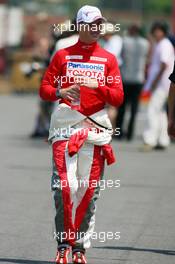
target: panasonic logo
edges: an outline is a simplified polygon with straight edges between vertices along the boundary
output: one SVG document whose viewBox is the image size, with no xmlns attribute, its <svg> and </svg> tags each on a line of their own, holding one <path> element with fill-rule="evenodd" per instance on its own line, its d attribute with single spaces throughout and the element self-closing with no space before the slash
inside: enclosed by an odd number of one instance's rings
<svg viewBox="0 0 175 264">
<path fill-rule="evenodd" d="M 91 70 L 104 71 L 104 65 L 102 64 L 86 63 L 81 63 L 69 62 L 68 64 L 68 68 L 71 69 L 71 68 L 74 69 L 80 69 Z"/>
</svg>

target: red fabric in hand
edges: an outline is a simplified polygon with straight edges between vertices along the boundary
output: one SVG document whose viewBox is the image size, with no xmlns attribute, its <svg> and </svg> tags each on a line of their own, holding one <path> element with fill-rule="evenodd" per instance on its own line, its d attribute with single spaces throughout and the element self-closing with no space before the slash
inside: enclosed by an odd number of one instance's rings
<svg viewBox="0 0 175 264">
<path fill-rule="evenodd" d="M 109 144 L 105 144 L 107 145 L 103 145 L 102 148 L 104 156 L 107 161 L 107 165 L 111 165 L 111 164 L 115 163 L 116 159 L 115 160 L 115 155 L 113 151 L 112 146 Z"/>
<path fill-rule="evenodd" d="M 72 135 L 69 140 L 68 145 L 68 151 L 70 157 L 71 155 L 71 157 L 77 153 L 78 151 L 82 146 L 86 140 L 88 136 L 88 129 L 82 129 L 82 130 Z"/>
</svg>

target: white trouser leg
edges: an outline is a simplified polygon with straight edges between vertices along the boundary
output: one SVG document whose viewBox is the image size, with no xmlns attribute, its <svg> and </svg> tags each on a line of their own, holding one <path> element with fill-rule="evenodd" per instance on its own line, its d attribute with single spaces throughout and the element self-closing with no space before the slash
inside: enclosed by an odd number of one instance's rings
<svg viewBox="0 0 175 264">
<path fill-rule="evenodd" d="M 160 128 L 160 132 L 158 141 L 159 145 L 164 146 L 162 147 L 167 147 L 170 143 L 170 139 L 167 132 L 168 123 L 168 119 L 166 110 L 164 110 L 162 111 L 160 116 L 161 116 Z"/>
<path fill-rule="evenodd" d="M 91 244 L 90 239 L 93 234 L 95 223 L 96 200 L 99 198 L 99 194 L 100 190 L 99 182 L 103 176 L 104 164 L 104 158 L 101 152 L 101 147 L 90 144 L 86 144 L 79 150 L 78 157 L 78 175 L 79 187 L 77 191 L 77 207 L 75 221 L 75 226 L 80 236 L 76 243 L 76 247 L 81 248 L 89 248 Z"/>
<path fill-rule="evenodd" d="M 153 94 L 150 101 L 148 106 L 147 117 L 147 127 L 144 132 L 143 135 L 144 142 L 154 147 L 155 146 L 159 143 L 164 146 L 167 146 L 169 143 L 169 138 L 167 132 L 166 133 L 167 127 L 167 119 L 166 114 L 165 105 L 167 98 L 168 95 L 166 90 L 157 88 Z"/>
</svg>

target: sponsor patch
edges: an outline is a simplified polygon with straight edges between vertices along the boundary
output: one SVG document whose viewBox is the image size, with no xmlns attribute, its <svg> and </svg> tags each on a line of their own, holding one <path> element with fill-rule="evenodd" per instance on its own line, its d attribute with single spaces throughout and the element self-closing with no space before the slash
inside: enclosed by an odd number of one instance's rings
<svg viewBox="0 0 175 264">
<path fill-rule="evenodd" d="M 87 76 L 93 78 L 103 78 L 104 76 L 105 65 L 103 64 L 96 63 L 92 63 L 74 62 L 67 62 L 67 76 L 72 77 L 76 75 L 80 75 Z"/>
<path fill-rule="evenodd" d="M 84 58 L 83 57 L 82 55 L 68 55 L 64 58 L 66 58 L 66 60 L 72 59 L 76 59 L 80 60 Z"/>
<path fill-rule="evenodd" d="M 103 62 L 107 62 L 107 58 L 98 57 L 92 56 L 91 55 L 90 60 L 93 60 Z"/>
</svg>

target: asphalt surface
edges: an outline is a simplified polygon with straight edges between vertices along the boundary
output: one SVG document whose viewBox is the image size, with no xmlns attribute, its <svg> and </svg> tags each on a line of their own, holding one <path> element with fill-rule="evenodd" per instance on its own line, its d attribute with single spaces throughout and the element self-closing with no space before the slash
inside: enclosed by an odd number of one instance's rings
<svg viewBox="0 0 175 264">
<path fill-rule="evenodd" d="M 142 142 L 138 139 L 132 143 L 113 143 L 117 157 L 118 163 L 106 169 L 105 174 L 106 179 L 121 180 L 121 188 L 107 188 L 101 193 L 96 216 L 96 230 L 98 239 L 93 238 L 92 249 L 86 254 L 90 264 L 108 263 L 125 264 L 175 264 L 175 145 L 170 147 L 168 151 L 164 152 L 141 153 L 137 150 Z M 1 126 L 0 133 L 0 210 L 0 264 L 14 263 L 25 264 L 43 264 L 52 263 L 55 255 L 56 245 L 52 237 L 53 225 L 53 218 L 52 197 L 50 191 L 51 159 L 51 150 L 47 143 L 42 140 L 32 140 L 28 137 L 32 130 L 37 110 L 37 96 L 0 96 L 0 122 Z M 120 240 L 112 239 L 108 232 L 120 232 Z M 141 121 L 136 129 L 140 129 Z"/>
</svg>

